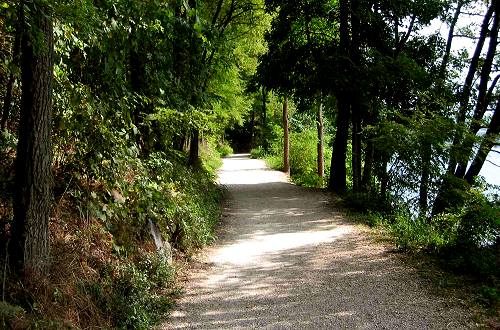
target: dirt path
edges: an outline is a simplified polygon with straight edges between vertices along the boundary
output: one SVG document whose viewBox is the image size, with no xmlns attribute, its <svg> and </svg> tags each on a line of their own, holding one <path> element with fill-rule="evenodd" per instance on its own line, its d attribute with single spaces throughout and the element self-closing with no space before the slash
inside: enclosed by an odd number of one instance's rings
<svg viewBox="0 0 500 330">
<path fill-rule="evenodd" d="M 194 271 L 186 288 L 186 293 L 173 313 L 160 329 L 213 329 L 230 328 L 303 329 L 470 329 L 475 327 L 467 311 L 431 294 L 427 289 L 428 285 L 419 278 L 415 271 L 404 265 L 382 246 L 373 242 L 357 227 L 343 218 L 327 195 L 319 191 L 301 188 L 288 183 L 282 173 L 267 169 L 262 161 L 249 159 L 244 155 L 236 155 L 225 160 L 219 181 L 229 188 L 229 197 L 225 206 L 223 227 L 218 244 L 208 249 L 205 266 Z"/>
</svg>

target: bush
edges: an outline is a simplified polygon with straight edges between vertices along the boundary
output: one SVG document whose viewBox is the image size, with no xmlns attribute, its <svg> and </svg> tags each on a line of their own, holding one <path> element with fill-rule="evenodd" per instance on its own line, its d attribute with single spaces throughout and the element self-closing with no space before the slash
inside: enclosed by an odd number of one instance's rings
<svg viewBox="0 0 500 330">
<path fill-rule="evenodd" d="M 229 144 L 225 143 L 219 143 L 217 147 L 217 149 L 218 153 L 219 151 L 220 157 L 226 157 L 234 153 L 233 149 L 232 148 Z"/>
<path fill-rule="evenodd" d="M 426 218 L 413 218 L 410 214 L 399 212 L 394 215 L 389 226 L 390 231 L 394 237 L 396 246 L 403 251 L 410 251 L 414 252 L 422 250 L 438 252 L 444 247 L 449 246 L 455 242 L 456 232 L 456 225 L 448 226 L 444 229 L 444 227 L 437 225 Z"/>
<path fill-rule="evenodd" d="M 258 147 L 251 150 L 250 153 L 250 158 L 255 159 L 264 158 L 266 155 L 266 153 L 262 146 L 258 146 Z"/>
</svg>

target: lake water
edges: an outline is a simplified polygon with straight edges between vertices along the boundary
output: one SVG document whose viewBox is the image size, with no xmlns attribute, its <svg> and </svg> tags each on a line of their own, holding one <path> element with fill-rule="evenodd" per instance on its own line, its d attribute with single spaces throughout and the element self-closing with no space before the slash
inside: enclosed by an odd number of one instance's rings
<svg viewBox="0 0 500 330">
<path fill-rule="evenodd" d="M 500 154 L 495 152 L 490 152 L 484 165 L 480 173 L 480 175 L 484 177 L 487 183 L 500 186 Z M 496 146 L 493 150 L 500 152 L 500 146 Z"/>
</svg>

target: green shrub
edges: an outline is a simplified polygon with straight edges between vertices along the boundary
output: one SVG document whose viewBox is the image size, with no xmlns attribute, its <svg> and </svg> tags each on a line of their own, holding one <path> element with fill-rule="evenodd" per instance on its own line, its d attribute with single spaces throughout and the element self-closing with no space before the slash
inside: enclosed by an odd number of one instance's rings
<svg viewBox="0 0 500 330">
<path fill-rule="evenodd" d="M 155 253 L 146 253 L 134 262 L 111 267 L 109 271 L 104 273 L 99 282 L 89 283 L 82 283 L 81 290 L 86 293 L 93 295 L 103 310 L 107 311 L 116 326 L 121 329 L 149 329 L 159 321 L 171 309 L 173 302 L 171 295 L 174 275 L 174 269 L 162 258 Z"/>
<path fill-rule="evenodd" d="M 263 147 L 259 146 L 258 147 L 251 150 L 250 153 L 250 158 L 255 159 L 264 158 L 266 155 L 266 153 Z"/>
<path fill-rule="evenodd" d="M 390 212 L 391 208 L 392 208 L 389 201 L 385 200 L 380 196 L 368 193 L 369 192 L 359 192 L 347 191 L 343 196 L 344 199 L 349 206 L 357 210 L 362 212 L 366 212 L 385 213 Z"/>
<path fill-rule="evenodd" d="M 409 213 L 398 212 L 393 217 L 392 222 L 389 223 L 389 227 L 390 231 L 394 237 L 396 246 L 400 249 L 406 251 L 413 251 L 413 252 L 422 250 L 433 251 L 438 251 L 445 247 L 450 245 L 455 241 L 456 233 L 456 226 L 449 226 L 446 230 L 425 218 L 413 218 Z"/>
<path fill-rule="evenodd" d="M 233 149 L 232 148 L 229 144 L 225 143 L 219 143 L 217 147 L 217 149 L 218 153 L 219 151 L 220 157 L 226 157 L 234 153 Z"/>
</svg>

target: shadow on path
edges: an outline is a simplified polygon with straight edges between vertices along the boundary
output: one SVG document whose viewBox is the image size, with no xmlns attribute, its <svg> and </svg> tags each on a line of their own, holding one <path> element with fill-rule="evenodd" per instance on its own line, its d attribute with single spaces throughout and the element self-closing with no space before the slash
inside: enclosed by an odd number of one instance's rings
<svg viewBox="0 0 500 330">
<path fill-rule="evenodd" d="M 425 283 L 410 269 L 403 265 L 381 246 L 373 243 L 354 225 L 345 220 L 327 194 L 320 191 L 301 188 L 288 183 L 282 173 L 268 170 L 262 162 L 238 155 L 225 160 L 220 182 L 228 187 L 229 195 L 224 208 L 224 219 L 218 243 L 210 249 L 208 259 L 209 268 L 195 272 L 178 307 L 162 329 L 233 329 L 240 328 L 295 329 L 464 329 L 473 327 L 466 312 L 427 292 Z"/>
</svg>

